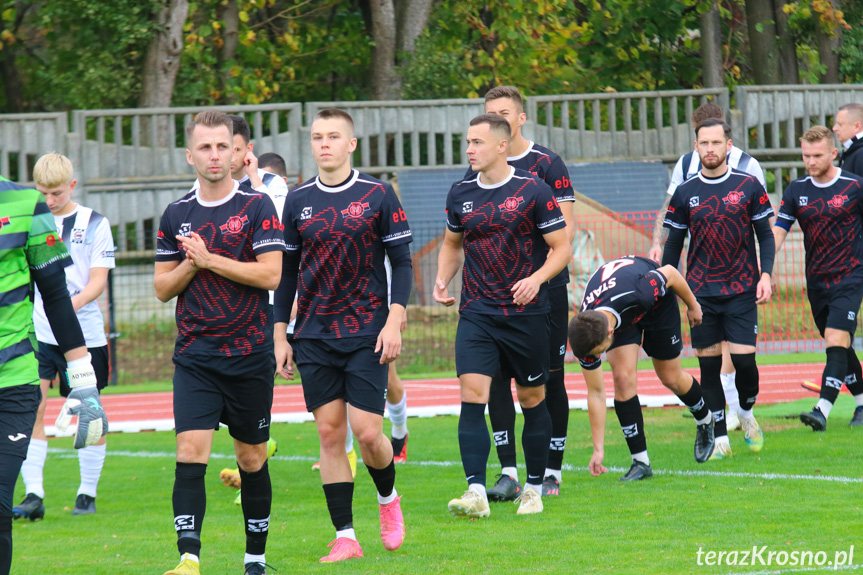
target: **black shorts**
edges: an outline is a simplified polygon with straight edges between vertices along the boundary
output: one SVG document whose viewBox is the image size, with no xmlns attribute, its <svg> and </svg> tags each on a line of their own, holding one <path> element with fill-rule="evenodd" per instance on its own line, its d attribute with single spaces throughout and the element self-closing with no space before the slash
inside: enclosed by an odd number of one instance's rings
<svg viewBox="0 0 863 575">
<path fill-rule="evenodd" d="M 512 374 L 518 384 L 525 387 L 537 387 L 546 384 L 549 367 L 549 325 L 548 314 L 519 316 L 462 314 L 458 322 L 455 351 L 457 375 L 476 373 L 493 377 L 500 366 L 503 373 Z"/>
<path fill-rule="evenodd" d="M 757 342 L 758 316 L 755 291 L 740 294 L 698 298 L 703 314 L 702 323 L 691 330 L 692 344 L 693 349 L 702 349 L 724 341 L 737 344 L 755 346 Z"/>
<path fill-rule="evenodd" d="M 247 356 L 231 357 L 218 357 L 174 355 L 175 372 L 173 380 L 174 391 L 173 398 L 176 433 L 194 430 L 219 429 L 219 422 L 228 425 L 230 436 L 246 444 L 257 445 L 268 441 L 273 397 L 275 358 L 273 353 L 258 353 Z"/>
<path fill-rule="evenodd" d="M 35 354 L 39 364 L 39 379 L 52 380 L 51 387 L 55 378 L 59 373 L 59 387 L 61 396 L 68 397 L 71 390 L 66 373 L 67 364 L 64 356 L 59 346 L 46 343 L 40 341 Z M 94 369 L 97 381 L 97 388 L 101 390 L 107 386 L 110 379 L 110 366 L 108 345 L 87 349 L 91 356 L 91 362 Z"/>
<path fill-rule="evenodd" d="M 618 347 L 635 344 L 641 346 L 649 357 L 659 360 L 670 360 L 678 357 L 682 351 L 681 325 L 680 312 L 675 295 L 669 294 L 662 298 L 658 305 L 650 310 L 635 324 L 627 328 L 615 332 L 609 351 Z"/>
<path fill-rule="evenodd" d="M 815 325 L 823 338 L 826 327 L 849 332 L 853 337 L 857 327 L 857 317 L 863 297 L 863 285 L 850 282 L 832 289 L 814 288 L 808 288 L 808 296 Z"/>
<path fill-rule="evenodd" d="M 341 398 L 356 408 L 379 415 L 384 413 L 388 383 L 388 364 L 380 364 L 381 352 L 374 352 L 377 336 L 360 336 L 334 339 L 322 339 L 300 338 L 293 342 L 294 360 L 301 375 L 304 396 L 308 412 Z"/>
<path fill-rule="evenodd" d="M 562 285 L 548 288 L 548 297 L 550 306 L 549 319 L 549 343 L 550 359 L 549 370 L 563 370 L 567 344 L 567 334 L 569 315 L 568 286 L 564 284 Z"/>
<path fill-rule="evenodd" d="M 0 388 L 0 454 L 10 455 L 23 461 L 26 457 L 31 436 L 36 419 L 36 414 L 42 397 L 40 385 L 27 385 Z"/>
</svg>

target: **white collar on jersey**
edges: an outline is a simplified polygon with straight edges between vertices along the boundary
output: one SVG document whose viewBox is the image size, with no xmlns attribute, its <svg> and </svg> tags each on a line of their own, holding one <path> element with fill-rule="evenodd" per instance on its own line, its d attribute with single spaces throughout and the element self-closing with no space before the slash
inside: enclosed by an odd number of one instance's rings
<svg viewBox="0 0 863 575">
<path fill-rule="evenodd" d="M 227 203 L 239 190 L 239 182 L 233 179 L 233 187 L 230 193 L 225 197 L 216 201 L 206 201 L 201 198 L 200 193 L 200 185 L 196 179 L 195 185 L 192 189 L 199 204 L 206 207 L 216 207 Z"/>
<path fill-rule="evenodd" d="M 698 176 L 701 181 L 707 184 L 717 184 L 725 182 L 729 178 L 731 174 L 733 169 L 729 166 L 727 166 L 727 170 L 725 174 L 718 178 L 707 178 L 704 176 L 702 171 L 699 171 Z"/>
<path fill-rule="evenodd" d="M 525 151 L 517 156 L 507 157 L 507 161 L 510 162 L 522 159 L 529 153 L 532 151 L 534 145 L 534 141 L 528 141 L 529 145 Z"/>
<path fill-rule="evenodd" d="M 834 178 L 829 181 L 830 182 L 824 183 L 819 183 L 815 181 L 815 179 L 810 176 L 807 176 L 810 178 L 813 185 L 818 188 L 827 188 L 835 184 L 839 180 L 842 175 L 842 171 L 841 168 L 837 168 L 837 172 Z"/>
<path fill-rule="evenodd" d="M 481 179 L 481 173 L 478 174 L 476 179 L 478 187 L 485 189 L 495 189 L 500 187 L 508 183 L 514 177 L 515 167 L 509 166 L 510 170 L 509 175 L 502 181 L 492 185 L 484 184 Z"/>
<path fill-rule="evenodd" d="M 327 186 L 320 181 L 320 176 L 316 176 L 315 183 L 319 190 L 329 193 L 338 193 L 346 190 L 355 184 L 359 177 L 359 173 L 357 169 L 352 169 L 352 175 L 345 184 L 337 187 Z"/>
</svg>

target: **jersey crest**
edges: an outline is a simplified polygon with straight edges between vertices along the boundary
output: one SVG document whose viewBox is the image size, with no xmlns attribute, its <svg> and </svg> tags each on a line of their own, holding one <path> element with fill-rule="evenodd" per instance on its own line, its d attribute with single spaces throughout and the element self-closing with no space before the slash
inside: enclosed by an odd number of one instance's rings
<svg viewBox="0 0 863 575">
<path fill-rule="evenodd" d="M 223 234 L 228 234 L 239 233 L 249 222 L 248 216 L 244 215 L 242 217 L 234 215 L 230 217 L 225 224 L 223 224 L 219 227 Z"/>
<path fill-rule="evenodd" d="M 845 203 L 848 199 L 847 195 L 842 194 L 836 195 L 826 203 L 832 207 L 837 208 L 841 208 Z"/>
<path fill-rule="evenodd" d="M 740 192 L 736 191 L 730 191 L 727 196 L 723 198 L 723 202 L 727 204 L 734 205 L 739 205 L 744 198 L 744 194 Z"/>
<path fill-rule="evenodd" d="M 513 211 L 517 209 L 520 204 L 524 202 L 523 196 L 519 196 L 515 197 L 511 196 L 504 201 L 505 202 L 497 207 L 503 211 Z"/>
<path fill-rule="evenodd" d="M 73 228 L 71 232 L 70 239 L 71 243 L 79 244 L 83 244 L 85 241 L 85 236 L 86 230 L 79 228 Z"/>
<path fill-rule="evenodd" d="M 341 210 L 341 214 L 346 217 L 361 217 L 366 211 L 370 209 L 368 202 L 364 202 L 356 201 L 349 204 L 348 208 Z"/>
</svg>

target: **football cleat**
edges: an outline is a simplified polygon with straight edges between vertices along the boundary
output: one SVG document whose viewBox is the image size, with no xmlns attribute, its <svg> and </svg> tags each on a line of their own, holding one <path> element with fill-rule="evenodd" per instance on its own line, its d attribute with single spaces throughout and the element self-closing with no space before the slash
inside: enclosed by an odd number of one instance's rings
<svg viewBox="0 0 863 575">
<path fill-rule="evenodd" d="M 220 473 L 220 479 L 225 486 L 237 489 L 240 489 L 241 485 L 241 480 L 238 468 L 224 468 Z"/>
<path fill-rule="evenodd" d="M 395 463 L 405 463 L 407 459 L 407 446 L 408 434 L 404 437 L 399 439 L 395 438 L 391 439 Z"/>
<path fill-rule="evenodd" d="M 816 405 L 811 412 L 806 412 L 800 413 L 799 417 L 802 423 L 811 427 L 815 431 L 825 431 L 827 422 L 826 418 L 818 407 Z"/>
<path fill-rule="evenodd" d="M 731 458 L 733 454 L 730 445 L 724 442 L 719 443 L 715 443 L 714 450 L 709 459 L 710 460 L 719 460 Z"/>
<path fill-rule="evenodd" d="M 495 486 L 487 491 L 487 496 L 489 501 L 515 501 L 521 492 L 522 488 L 521 484 L 515 479 L 508 475 L 504 474 L 498 474 Z"/>
<path fill-rule="evenodd" d="M 631 466 L 626 474 L 618 479 L 620 481 L 633 481 L 645 479 L 652 477 L 653 475 L 652 469 L 650 465 L 634 459 Z"/>
<path fill-rule="evenodd" d="M 740 419 L 736 411 L 729 410 L 726 415 L 726 425 L 727 431 L 734 431 L 740 428 Z"/>
<path fill-rule="evenodd" d="M 714 421 L 712 415 L 708 423 L 697 425 L 696 439 L 694 446 L 694 457 L 697 463 L 702 463 L 708 460 L 713 451 L 715 442 L 714 431 Z"/>
<path fill-rule="evenodd" d="M 319 562 L 337 562 L 357 558 L 363 558 L 362 548 L 356 540 L 345 537 L 341 537 L 332 541 L 328 546 L 332 548 L 328 555 L 320 559 Z"/>
<path fill-rule="evenodd" d="M 74 508 L 71 512 L 71 515 L 77 515 L 94 514 L 96 513 L 95 498 L 85 494 L 79 494 L 76 499 Z"/>
<path fill-rule="evenodd" d="M 759 425 L 754 417 L 749 418 L 740 418 L 741 429 L 744 431 L 744 439 L 747 446 L 753 452 L 758 453 L 763 449 L 764 443 L 763 433 Z"/>
<path fill-rule="evenodd" d="M 465 516 L 475 518 L 482 518 L 490 516 L 490 510 L 487 499 L 474 490 L 468 489 L 461 497 L 451 500 L 448 504 L 448 508 L 452 515 L 457 516 Z"/>
<path fill-rule="evenodd" d="M 188 556 L 188 554 L 184 554 L 179 565 L 173 569 L 165 572 L 164 575 L 200 575 L 200 566 L 199 562 L 191 560 Z"/>
<path fill-rule="evenodd" d="M 400 505 L 401 496 L 397 496 L 394 501 L 388 504 L 380 504 L 379 506 L 381 529 L 381 539 L 386 550 L 395 550 L 399 548 L 404 541 L 406 529 L 402 511 Z"/>
<path fill-rule="evenodd" d="M 517 501 L 519 505 L 517 512 L 517 515 L 535 514 L 542 512 L 544 508 L 541 495 L 532 488 L 528 488 L 523 490 Z"/>
<path fill-rule="evenodd" d="M 13 519 L 25 518 L 34 521 L 43 519 L 45 512 L 45 507 L 42 498 L 32 493 L 28 493 L 22 502 L 12 509 Z"/>
<path fill-rule="evenodd" d="M 856 406 L 854 413 L 849 425 L 853 427 L 863 426 L 863 406 Z"/>
<path fill-rule="evenodd" d="M 275 571 L 276 571 L 274 567 L 270 565 L 264 563 L 256 562 L 252 562 L 244 564 L 244 575 L 267 575 L 267 567 Z"/>
<path fill-rule="evenodd" d="M 542 496 L 560 496 L 560 484 L 556 477 L 552 475 L 548 475 L 543 479 L 542 486 Z"/>
</svg>

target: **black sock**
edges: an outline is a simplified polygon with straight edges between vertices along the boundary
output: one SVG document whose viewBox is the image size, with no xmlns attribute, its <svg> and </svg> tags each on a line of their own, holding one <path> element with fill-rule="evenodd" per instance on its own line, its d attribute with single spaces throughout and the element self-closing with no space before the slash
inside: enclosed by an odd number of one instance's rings
<svg viewBox="0 0 863 575">
<path fill-rule="evenodd" d="M 820 394 L 820 398 L 828 401 L 834 404 L 844 382 L 844 379 L 848 372 L 847 365 L 847 350 L 839 346 L 833 346 L 826 349 L 826 362 L 822 377 L 822 385 Z"/>
<path fill-rule="evenodd" d="M 464 470 L 468 484 L 477 483 L 486 486 L 486 467 L 491 444 L 485 417 L 485 404 L 479 404 L 462 402 L 458 428 L 459 447 Z"/>
<path fill-rule="evenodd" d="M 566 442 L 569 413 L 569 401 L 564 382 L 564 370 L 549 371 L 549 378 L 546 384 L 546 403 L 552 423 L 552 433 L 549 448 L 547 468 L 561 471 Z"/>
<path fill-rule="evenodd" d="M 516 446 L 514 440 L 516 413 L 511 391 L 511 379 L 503 376 L 499 369 L 491 382 L 488 407 L 491 425 L 498 458 L 502 467 L 515 467 L 517 463 L 516 456 Z"/>
<path fill-rule="evenodd" d="M 701 387 L 693 375 L 692 380 L 692 385 L 686 393 L 677 397 L 682 401 L 697 420 L 705 419 L 710 411 L 703 397 Z"/>
<path fill-rule="evenodd" d="M 264 555 L 266 546 L 272 501 L 272 487 L 268 467 L 266 460 L 258 472 L 246 472 L 240 466 L 239 473 L 241 478 L 242 492 L 242 509 L 245 521 L 246 541 L 246 553 L 253 555 Z"/>
<path fill-rule="evenodd" d="M 628 446 L 631 454 L 640 453 L 646 451 L 646 439 L 643 428 L 643 416 L 639 400 L 636 394 L 632 399 L 621 402 L 615 399 L 614 404 L 615 410 Z"/>
<path fill-rule="evenodd" d="M 385 468 L 379 469 L 366 465 L 368 471 L 376 487 L 378 493 L 383 497 L 387 497 L 393 493 L 396 472 L 394 462 L 392 459 Z"/>
<path fill-rule="evenodd" d="M 845 384 L 851 394 L 855 396 L 863 393 L 863 369 L 854 349 L 852 339 L 852 344 L 847 350 L 847 375 L 845 379 Z"/>
<path fill-rule="evenodd" d="M 354 488 L 354 482 L 340 482 L 342 483 L 324 484 L 323 488 L 331 520 L 337 532 L 352 527 L 352 499 Z"/>
<path fill-rule="evenodd" d="M 181 557 L 185 552 L 200 556 L 201 544 L 201 532 L 206 506 L 205 476 L 207 464 L 201 463 L 186 463 L 176 462 L 175 481 L 172 498 L 175 521 L 175 527 L 178 537 L 177 545 Z"/>
<path fill-rule="evenodd" d="M 3 515 L 0 519 L 0 575 L 9 575 L 11 569 L 12 553 L 12 517 Z"/>
<path fill-rule="evenodd" d="M 533 408 L 522 407 L 524 418 L 524 424 L 522 442 L 525 458 L 527 473 L 526 483 L 537 485 L 542 483 L 548 459 L 548 448 L 552 431 L 552 425 L 545 399 Z"/>
<path fill-rule="evenodd" d="M 700 387 L 703 398 L 708 408 L 712 412 L 714 419 L 714 432 L 717 437 L 727 435 L 727 428 L 725 418 L 725 406 L 726 402 L 720 376 L 722 360 L 722 356 L 698 357 L 701 373 L 701 383 Z"/>
<path fill-rule="evenodd" d="M 756 362 L 755 353 L 747 354 L 732 354 L 730 356 L 736 372 L 735 385 L 738 391 L 739 399 L 739 403 L 742 410 L 751 410 L 755 405 L 759 391 L 759 373 Z"/>
</svg>

